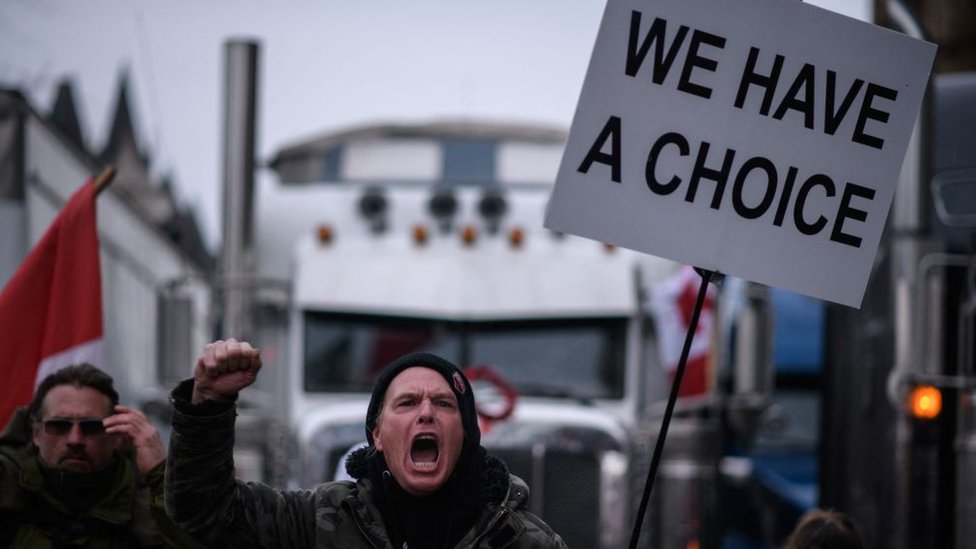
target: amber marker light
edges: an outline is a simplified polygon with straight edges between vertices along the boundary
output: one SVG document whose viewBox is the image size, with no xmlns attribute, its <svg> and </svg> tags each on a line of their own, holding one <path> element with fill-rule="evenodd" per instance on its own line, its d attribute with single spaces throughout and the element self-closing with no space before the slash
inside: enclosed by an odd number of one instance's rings
<svg viewBox="0 0 976 549">
<path fill-rule="evenodd" d="M 470 225 L 466 225 L 461 232 L 461 237 L 462 241 L 465 245 L 469 246 L 473 245 L 477 238 L 477 232 L 475 228 Z"/>
<path fill-rule="evenodd" d="M 909 407 L 909 411 L 914 418 L 924 420 L 928 420 L 936 418 L 941 411 L 942 405 L 942 398 L 941 391 L 936 387 L 929 385 L 920 385 L 913 388 L 910 393 L 908 403 Z"/>
<path fill-rule="evenodd" d="M 515 227 L 510 230 L 509 235 L 509 243 L 513 248 L 517 248 L 521 247 L 524 241 L 524 234 L 523 230 L 519 227 Z"/>
<path fill-rule="evenodd" d="M 327 244 L 331 243 L 334 237 L 333 231 L 330 225 L 322 223 L 317 228 L 317 235 L 319 242 L 323 244 Z"/>
<path fill-rule="evenodd" d="M 416 224 L 413 228 L 412 234 L 414 242 L 418 245 L 423 245 L 427 243 L 428 237 L 428 232 L 426 227 L 422 224 Z"/>
</svg>

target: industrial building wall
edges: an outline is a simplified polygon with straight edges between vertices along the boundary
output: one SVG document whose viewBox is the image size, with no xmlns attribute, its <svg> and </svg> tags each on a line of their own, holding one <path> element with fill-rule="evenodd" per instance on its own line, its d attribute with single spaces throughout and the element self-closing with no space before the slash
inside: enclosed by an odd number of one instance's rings
<svg viewBox="0 0 976 549">
<path fill-rule="evenodd" d="M 173 378 L 191 373 L 189 360 L 211 337 L 209 317 L 210 292 L 208 284 L 159 230 L 109 189 L 97 198 L 99 236 L 100 240 L 105 337 L 103 351 L 104 367 L 115 377 L 124 402 L 143 403 L 148 399 L 160 397 L 172 386 Z M 66 201 L 95 171 L 88 161 L 69 146 L 42 121 L 31 113 L 26 115 L 24 124 L 25 188 L 23 207 L 27 241 L 22 247 L 26 251 L 39 240 Z M 160 299 L 175 297 L 189 302 L 191 307 L 177 307 L 179 315 L 160 315 Z M 181 349 L 160 349 L 160 341 L 189 348 Z M 187 364 L 172 364 L 167 357 L 179 357 Z M 173 337 L 177 330 L 186 337 Z M 169 324 L 164 326 L 161 321 L 169 319 Z"/>
</svg>

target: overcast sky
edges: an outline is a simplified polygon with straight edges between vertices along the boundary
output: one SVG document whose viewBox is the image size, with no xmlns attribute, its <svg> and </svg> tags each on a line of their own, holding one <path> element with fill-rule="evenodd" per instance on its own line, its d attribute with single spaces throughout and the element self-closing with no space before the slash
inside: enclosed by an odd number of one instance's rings
<svg viewBox="0 0 976 549">
<path fill-rule="evenodd" d="M 180 200 L 195 207 L 210 246 L 219 242 L 224 43 L 231 38 L 257 39 L 259 46 L 258 160 L 267 161 L 283 146 L 303 138 L 352 125 L 382 121 L 426 121 L 434 118 L 457 117 L 570 125 L 605 2 L 601 0 L 370 0 L 208 1 L 186 0 L 0 0 L 0 86 L 19 88 L 42 114 L 50 110 L 57 82 L 67 77 L 73 80 L 85 138 L 95 151 L 104 146 L 121 70 L 129 71 L 131 99 L 142 148 L 150 154 L 153 173 L 172 175 Z M 858 19 L 869 19 L 869 0 L 818 0 L 809 2 Z"/>
</svg>

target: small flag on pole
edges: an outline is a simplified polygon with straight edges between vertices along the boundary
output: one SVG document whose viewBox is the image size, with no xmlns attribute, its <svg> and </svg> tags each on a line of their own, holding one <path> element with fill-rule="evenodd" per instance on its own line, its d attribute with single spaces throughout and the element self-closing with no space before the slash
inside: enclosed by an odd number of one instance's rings
<svg viewBox="0 0 976 549">
<path fill-rule="evenodd" d="M 0 426 L 5 425 L 17 407 L 29 403 L 37 383 L 49 374 L 68 365 L 87 361 L 99 367 L 101 360 L 101 343 L 103 335 L 101 285 L 95 202 L 97 191 L 95 180 L 88 180 L 72 197 L 0 293 Z"/>
<path fill-rule="evenodd" d="M 658 332 L 658 348 L 663 367 L 668 375 L 673 378 L 679 362 L 688 328 L 695 305 L 697 289 L 702 278 L 691 266 L 684 266 L 676 273 L 652 288 L 652 307 Z M 713 387 L 712 372 L 712 345 L 714 302 L 714 290 L 709 286 L 692 342 L 679 394 L 680 397 L 705 395 Z"/>
</svg>

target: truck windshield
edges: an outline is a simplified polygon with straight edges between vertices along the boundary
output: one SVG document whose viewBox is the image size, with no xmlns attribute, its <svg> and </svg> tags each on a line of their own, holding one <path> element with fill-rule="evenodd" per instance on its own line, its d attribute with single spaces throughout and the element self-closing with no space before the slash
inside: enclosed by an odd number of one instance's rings
<svg viewBox="0 0 976 549">
<path fill-rule="evenodd" d="M 461 322 L 429 319 L 310 312 L 304 314 L 304 389 L 311 392 L 370 392 L 375 378 L 384 366 L 403 354 L 415 351 L 431 352 L 462 366 L 491 365 L 523 395 L 589 399 L 621 398 L 623 394 L 626 318 L 615 318 Z"/>
</svg>

